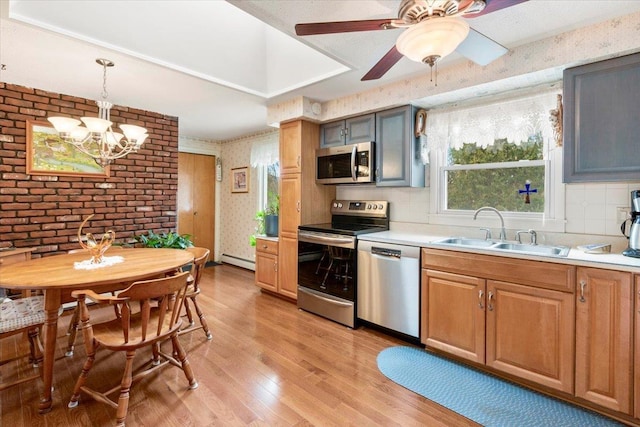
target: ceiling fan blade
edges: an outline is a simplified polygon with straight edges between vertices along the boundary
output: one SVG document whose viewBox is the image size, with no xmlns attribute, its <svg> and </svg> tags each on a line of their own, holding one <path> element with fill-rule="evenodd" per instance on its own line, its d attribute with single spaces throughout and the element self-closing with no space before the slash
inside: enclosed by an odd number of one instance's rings
<svg viewBox="0 0 640 427">
<path fill-rule="evenodd" d="M 456 49 L 456 51 L 477 64 L 483 66 L 487 65 L 496 59 L 507 53 L 508 49 L 486 36 L 471 28 L 467 37 Z"/>
<path fill-rule="evenodd" d="M 493 12 L 499 10 L 506 8 L 528 1 L 529 0 L 486 0 L 486 5 L 484 9 L 480 12 L 475 14 L 471 14 L 465 15 L 465 18 L 473 18 L 485 15 Z"/>
<path fill-rule="evenodd" d="M 380 30 L 385 29 L 384 25 L 393 22 L 394 19 L 389 18 L 387 19 L 364 20 L 354 21 L 329 22 L 297 24 L 295 27 L 296 35 L 301 36 L 338 33 L 368 31 Z"/>
<path fill-rule="evenodd" d="M 362 77 L 361 81 L 375 80 L 380 78 L 396 64 L 403 56 L 397 49 L 395 45 L 394 45 L 389 52 L 382 57 L 366 75 Z"/>
</svg>

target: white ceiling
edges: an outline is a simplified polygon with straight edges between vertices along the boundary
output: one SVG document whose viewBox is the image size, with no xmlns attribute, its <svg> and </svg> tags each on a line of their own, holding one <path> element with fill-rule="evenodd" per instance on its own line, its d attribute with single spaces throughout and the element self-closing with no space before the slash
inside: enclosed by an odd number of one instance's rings
<svg viewBox="0 0 640 427">
<path fill-rule="evenodd" d="M 361 83 L 360 78 L 392 47 L 401 30 L 295 37 L 295 23 L 386 18 L 395 17 L 400 0 L 252 0 L 206 1 L 174 0 L 150 1 L 0 0 L 0 47 L 0 81 L 98 100 L 102 91 L 102 70 L 94 61 L 102 56 L 117 63 L 108 72 L 109 99 L 112 103 L 178 116 L 181 136 L 211 140 L 224 140 L 267 129 L 266 112 L 268 105 L 303 96 L 322 102 L 374 88 L 402 78 L 428 72 L 427 66 L 403 58 L 380 80 Z M 511 48 L 597 22 L 640 11 L 640 1 L 590 0 L 530 0 L 521 4 L 469 20 L 471 27 L 507 47 Z M 446 73 L 446 66 L 465 59 L 455 53 L 441 61 L 439 72 Z"/>
</svg>

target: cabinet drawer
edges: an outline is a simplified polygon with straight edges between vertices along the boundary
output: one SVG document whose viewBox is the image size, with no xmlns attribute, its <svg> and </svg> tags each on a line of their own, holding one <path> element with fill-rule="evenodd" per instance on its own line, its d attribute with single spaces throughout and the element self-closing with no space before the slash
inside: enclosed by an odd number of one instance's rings
<svg viewBox="0 0 640 427">
<path fill-rule="evenodd" d="M 499 280 L 572 293 L 575 291 L 575 282 L 576 270 L 574 266 L 549 262 L 528 260 L 445 250 L 422 248 L 422 267 L 485 278 Z"/>
<path fill-rule="evenodd" d="M 256 241 L 256 249 L 258 252 L 262 252 L 277 255 L 278 251 L 278 242 L 276 241 L 258 238 Z"/>
</svg>

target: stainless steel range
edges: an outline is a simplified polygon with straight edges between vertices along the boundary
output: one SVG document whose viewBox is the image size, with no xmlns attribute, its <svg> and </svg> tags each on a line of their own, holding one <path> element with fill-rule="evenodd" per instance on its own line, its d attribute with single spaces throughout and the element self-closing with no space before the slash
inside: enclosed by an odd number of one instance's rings
<svg viewBox="0 0 640 427">
<path fill-rule="evenodd" d="M 332 223 L 305 225 L 298 226 L 298 307 L 302 309 L 325 317 L 350 327 L 354 328 L 356 319 L 357 249 L 357 236 L 362 234 L 389 230 L 389 203 L 385 201 L 369 201 L 335 200 L 331 204 Z"/>
</svg>

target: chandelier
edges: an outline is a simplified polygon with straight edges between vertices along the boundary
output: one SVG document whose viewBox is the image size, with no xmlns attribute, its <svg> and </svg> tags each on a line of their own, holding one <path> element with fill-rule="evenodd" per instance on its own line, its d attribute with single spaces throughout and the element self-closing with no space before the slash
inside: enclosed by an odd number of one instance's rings
<svg viewBox="0 0 640 427">
<path fill-rule="evenodd" d="M 95 61 L 103 67 L 103 85 L 102 100 L 95 101 L 99 108 L 98 117 L 83 117 L 79 120 L 66 117 L 52 117 L 48 118 L 61 138 L 82 152 L 93 158 L 98 165 L 106 168 L 113 160 L 123 157 L 132 152 L 136 152 L 142 145 L 148 136 L 146 128 L 140 126 L 120 123 L 119 128 L 123 133 L 113 132 L 110 117 L 110 110 L 114 104 L 107 101 L 107 91 L 106 87 L 107 73 L 107 67 L 113 67 L 114 63 L 107 59 L 100 58 Z"/>
</svg>

